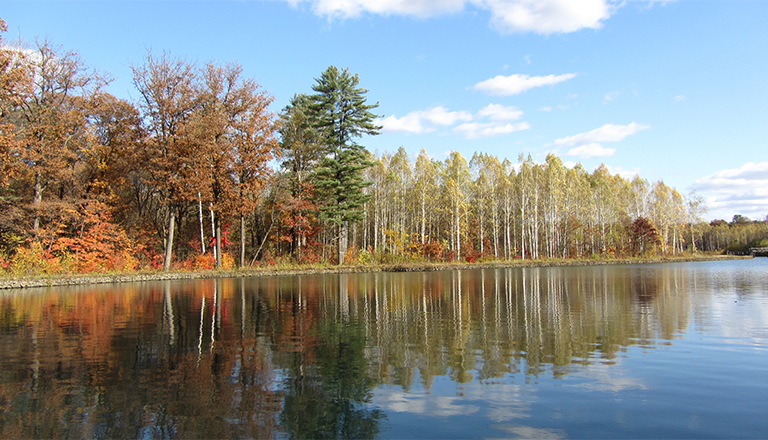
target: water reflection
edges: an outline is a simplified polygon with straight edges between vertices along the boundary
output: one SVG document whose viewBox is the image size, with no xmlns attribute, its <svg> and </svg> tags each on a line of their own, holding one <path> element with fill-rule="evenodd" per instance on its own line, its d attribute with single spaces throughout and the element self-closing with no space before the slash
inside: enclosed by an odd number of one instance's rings
<svg viewBox="0 0 768 440">
<path fill-rule="evenodd" d="M 480 407 L 458 403 L 461 394 L 476 391 L 463 385 L 505 383 L 505 394 L 480 396 L 492 407 L 488 417 L 503 422 L 527 416 L 530 403 L 516 397 L 519 387 L 543 377 L 559 378 L 576 373 L 590 380 L 583 386 L 616 391 L 645 387 L 637 380 L 623 376 L 616 360 L 632 345 L 650 348 L 679 337 L 689 326 L 692 292 L 701 284 L 713 285 L 682 264 L 677 266 L 496 269 L 446 272 L 226 279 L 0 292 L 0 438 L 90 438 L 285 437 L 300 438 L 377 437 L 386 427 L 387 412 L 371 403 L 376 388 L 402 391 L 383 391 L 380 404 L 393 411 L 469 416 Z M 508 434 L 533 433 L 562 437 L 560 431 L 504 424 L 500 429 Z M 458 396 L 407 394 L 415 387 L 426 392 L 450 382 L 460 391 Z M 494 398 L 506 413 L 493 416 Z"/>
<path fill-rule="evenodd" d="M 685 280 L 680 268 L 650 277 L 638 272 L 629 277 L 626 271 L 614 268 L 546 269 L 531 268 L 431 274 L 371 275 L 354 288 L 368 300 L 357 303 L 350 313 L 368 322 L 371 352 L 369 357 L 372 371 L 382 382 L 396 384 L 408 390 L 416 369 L 427 390 L 435 376 L 448 376 L 458 383 L 502 377 L 508 373 L 536 376 L 547 371 L 554 375 L 567 374 L 572 363 L 611 362 L 626 346 L 658 339 L 672 339 L 689 325 L 690 297 L 685 291 Z"/>
<path fill-rule="evenodd" d="M 194 284 L 161 283 L 103 288 L 81 288 L 58 292 L 52 290 L 4 294 L 0 306 L 4 312 L 0 340 L 2 371 L 0 382 L 0 438 L 94 438 L 245 437 L 268 438 L 274 436 L 280 403 L 274 386 L 275 372 L 269 358 L 269 345 L 257 332 L 240 333 L 240 327 L 233 327 L 232 306 L 222 307 L 221 297 L 233 298 L 233 282 L 208 281 Z M 212 325 L 202 327 L 208 320 Z"/>
</svg>

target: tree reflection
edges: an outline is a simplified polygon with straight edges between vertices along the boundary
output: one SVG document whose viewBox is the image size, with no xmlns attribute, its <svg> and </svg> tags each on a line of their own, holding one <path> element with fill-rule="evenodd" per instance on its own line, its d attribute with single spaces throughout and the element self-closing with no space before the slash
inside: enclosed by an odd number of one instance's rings
<svg viewBox="0 0 768 440">
<path fill-rule="evenodd" d="M 321 326 L 320 344 L 316 348 L 316 365 L 294 364 L 289 378 L 285 380 L 284 409 L 280 417 L 282 428 L 295 438 L 375 438 L 379 432 L 379 421 L 385 416 L 380 410 L 368 408 L 365 404 L 370 402 L 375 381 L 366 374 L 368 364 L 365 356 L 366 336 L 364 322 L 352 321 L 348 323 L 324 322 Z"/>
<path fill-rule="evenodd" d="M 514 381 L 549 374 L 556 378 L 597 363 L 609 368 L 621 351 L 632 345 L 674 339 L 688 327 L 693 279 L 687 270 L 672 266 L 652 269 L 623 267 L 490 269 L 467 271 L 204 280 L 0 293 L 0 437 L 181 438 L 217 437 L 372 438 L 379 435 L 386 414 L 371 405 L 372 392 L 379 385 L 395 385 L 407 391 L 418 384 L 428 392 L 439 376 L 459 384 L 505 378 Z"/>
<path fill-rule="evenodd" d="M 253 331 L 245 335 L 223 325 L 218 336 L 227 343 L 215 346 L 209 353 L 198 356 L 200 317 L 226 323 L 229 313 L 241 313 L 230 306 L 234 299 L 231 287 L 222 290 L 214 284 L 203 282 L 194 290 L 176 283 L 151 284 L 147 290 L 136 287 L 75 289 L 66 293 L 37 292 L 0 296 L 0 309 L 24 310 L 25 319 L 14 335 L 0 334 L 0 438 L 210 438 L 231 437 L 270 438 L 275 436 L 280 399 L 274 389 L 274 371 L 268 360 L 268 352 Z M 228 296 L 219 313 L 213 307 L 200 311 L 194 307 L 201 304 L 198 295 L 212 299 L 217 292 Z"/>
<path fill-rule="evenodd" d="M 548 268 L 501 269 L 425 274 L 400 274 L 370 275 L 368 281 L 360 281 L 357 296 L 367 299 L 357 310 L 350 310 L 350 315 L 364 317 L 368 321 L 371 369 L 377 372 L 380 383 L 398 385 L 407 390 L 417 370 L 427 391 L 435 376 L 446 376 L 458 383 L 502 377 L 522 372 L 527 376 L 536 376 L 549 371 L 555 378 L 567 374 L 571 365 L 610 362 L 619 352 L 636 343 L 654 339 L 672 339 L 687 327 L 690 304 L 688 278 L 682 269 L 656 270 L 650 278 L 636 268 L 592 267 L 588 268 Z M 646 278 L 640 284 L 634 281 L 637 277 Z"/>
</svg>

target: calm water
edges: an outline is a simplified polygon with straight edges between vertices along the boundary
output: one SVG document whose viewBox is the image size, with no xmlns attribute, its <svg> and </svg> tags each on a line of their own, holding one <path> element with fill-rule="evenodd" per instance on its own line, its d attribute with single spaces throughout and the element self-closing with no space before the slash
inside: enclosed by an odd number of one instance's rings
<svg viewBox="0 0 768 440">
<path fill-rule="evenodd" d="M 348 438 L 764 438 L 768 436 L 768 258 L 750 260 L 638 266 L 504 269 L 398 274 L 334 275 L 164 282 L 0 292 L 0 438 Z"/>
</svg>

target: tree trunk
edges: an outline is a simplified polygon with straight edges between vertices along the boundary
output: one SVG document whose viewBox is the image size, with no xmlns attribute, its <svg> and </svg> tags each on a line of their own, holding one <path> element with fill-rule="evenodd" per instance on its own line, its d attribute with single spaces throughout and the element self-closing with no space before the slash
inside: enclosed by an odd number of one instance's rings
<svg viewBox="0 0 768 440">
<path fill-rule="evenodd" d="M 240 216 L 240 257 L 239 264 L 240 268 L 245 267 L 245 218 L 242 213 Z"/>
<path fill-rule="evenodd" d="M 221 231 L 220 216 L 216 216 L 215 225 L 216 230 L 215 231 L 215 236 L 216 258 L 216 268 L 220 270 L 222 268 L 221 235 Z"/>
<path fill-rule="evenodd" d="M 696 253 L 696 244 L 695 240 L 694 227 L 693 222 L 690 223 L 691 234 L 692 252 L 695 253 Z"/>
<path fill-rule="evenodd" d="M 373 248 L 375 254 L 379 249 L 378 246 L 378 238 L 380 211 L 378 204 L 378 200 L 374 208 L 374 229 L 373 233 L 374 237 L 374 244 Z"/>
<path fill-rule="evenodd" d="M 457 262 L 460 260 L 461 249 L 460 238 L 460 226 L 459 207 L 459 203 L 456 199 L 455 212 L 455 223 L 456 231 L 455 229 L 456 239 L 456 254 L 455 258 Z"/>
<path fill-rule="evenodd" d="M 198 192 L 198 208 L 199 222 L 200 230 L 201 248 L 202 254 L 205 254 L 206 249 L 205 248 L 205 240 L 204 231 L 203 216 L 201 196 L 200 192 Z"/>
<path fill-rule="evenodd" d="M 492 231 L 494 239 L 494 257 L 498 259 L 498 245 L 499 239 L 498 216 L 498 207 L 496 203 L 494 203 L 493 212 L 492 216 L 493 220 Z"/>
<path fill-rule="evenodd" d="M 426 236 L 425 232 L 426 228 L 426 195 L 422 190 L 421 205 L 421 242 L 425 244 Z"/>
<path fill-rule="evenodd" d="M 479 220 L 480 236 L 480 251 L 481 255 L 484 254 L 484 235 L 483 222 L 484 212 L 482 203 L 481 201 L 480 210 Z"/>
<path fill-rule="evenodd" d="M 521 201 L 521 247 L 522 251 L 521 255 L 523 260 L 525 260 L 525 229 L 526 225 L 525 210 L 525 197 L 523 197 Z"/>
<path fill-rule="evenodd" d="M 33 203 L 33 207 L 35 211 L 35 215 L 33 223 L 33 232 L 36 239 L 37 239 L 39 233 L 40 223 L 40 216 L 39 212 L 40 206 L 42 202 L 42 193 L 43 189 L 41 179 L 41 175 L 39 171 L 35 172 L 34 194 Z"/>
<path fill-rule="evenodd" d="M 212 205 L 209 204 L 209 208 L 211 223 L 211 227 L 212 237 L 216 237 L 217 236 L 216 232 L 215 223 L 215 215 L 213 210 L 212 209 Z M 218 260 L 217 253 L 218 255 L 218 248 L 214 245 L 213 251 L 214 253 L 214 258 Z"/>
<path fill-rule="evenodd" d="M 165 256 L 164 262 L 163 271 L 167 272 L 170 270 L 170 266 L 172 257 L 172 252 L 174 236 L 175 228 L 175 211 L 171 206 L 170 210 L 168 231 L 166 243 Z"/>
<path fill-rule="evenodd" d="M 337 245 L 338 253 L 338 264 L 341 265 L 344 263 L 345 256 L 347 252 L 347 244 L 348 226 L 346 222 L 343 222 L 339 227 L 339 232 Z"/>
</svg>

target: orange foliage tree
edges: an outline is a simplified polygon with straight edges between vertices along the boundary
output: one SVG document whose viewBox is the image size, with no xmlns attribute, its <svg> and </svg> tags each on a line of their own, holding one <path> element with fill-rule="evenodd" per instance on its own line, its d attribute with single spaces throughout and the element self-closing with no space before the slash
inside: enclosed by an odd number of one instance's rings
<svg viewBox="0 0 768 440">
<path fill-rule="evenodd" d="M 242 67 L 234 63 L 222 67 L 209 63 L 204 68 L 201 75 L 201 105 L 195 116 L 195 123 L 198 128 L 202 165 L 197 177 L 198 190 L 202 199 L 208 201 L 214 217 L 216 266 L 221 269 L 222 262 L 221 224 L 227 216 L 237 215 L 240 221 L 240 267 L 245 263 L 245 216 L 254 210 L 269 172 L 269 161 L 273 159 L 277 146 L 274 115 L 267 109 L 273 98 L 263 91 L 255 80 L 242 77 Z"/>
<path fill-rule="evenodd" d="M 137 261 L 133 254 L 133 245 L 124 230 L 111 222 L 110 214 L 107 206 L 97 201 L 91 201 L 81 207 L 81 213 L 79 220 L 79 230 L 71 236 L 59 237 L 52 246 L 52 250 L 70 258 L 73 265 L 72 269 L 79 273 L 114 271 L 130 271 L 136 269 Z"/>
</svg>

